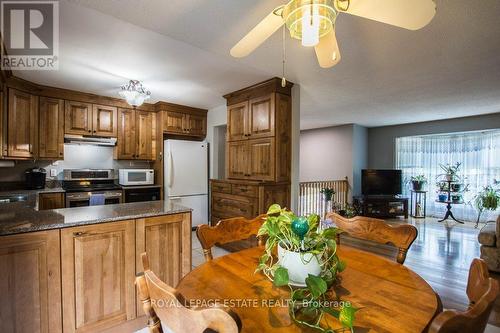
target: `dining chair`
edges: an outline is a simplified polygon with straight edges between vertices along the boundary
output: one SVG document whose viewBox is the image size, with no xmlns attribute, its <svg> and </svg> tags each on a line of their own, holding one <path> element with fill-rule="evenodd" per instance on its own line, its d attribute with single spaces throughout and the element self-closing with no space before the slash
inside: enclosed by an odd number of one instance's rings
<svg viewBox="0 0 500 333">
<path fill-rule="evenodd" d="M 243 217 L 238 217 L 221 220 L 214 226 L 202 225 L 198 226 L 196 233 L 202 247 L 205 259 L 209 261 L 213 259 L 212 251 L 211 250 L 214 245 L 219 244 L 224 244 L 247 239 L 252 236 L 256 236 L 260 228 L 264 222 L 267 216 L 265 213 L 251 220 L 249 220 Z M 258 246 L 263 245 L 263 239 L 259 235 L 258 240 Z"/>
<path fill-rule="evenodd" d="M 491 312 L 496 299 L 499 293 L 499 283 L 495 279 L 490 278 L 486 262 L 481 259 L 477 258 L 472 261 L 470 268 L 466 292 L 469 299 L 469 308 L 464 312 L 452 310 L 447 310 L 439 314 L 432 322 L 429 329 L 428 333 L 480 333 L 484 332 Z"/>
<path fill-rule="evenodd" d="M 327 213 L 326 219 L 331 219 L 335 224 L 339 228 L 344 232 L 352 237 L 365 240 L 373 241 L 382 244 L 392 245 L 398 248 L 398 253 L 396 259 L 399 264 L 404 264 L 408 250 L 416 238 L 418 232 L 415 226 L 407 224 L 394 226 L 387 224 L 384 220 L 362 216 L 358 216 L 351 218 L 346 218 L 336 213 Z M 337 242 L 340 243 L 340 238 L 337 234 Z"/>
<path fill-rule="evenodd" d="M 169 286 L 162 281 L 150 270 L 149 262 L 146 252 L 141 255 L 144 271 L 136 277 L 136 284 L 138 292 L 143 308 L 148 320 L 148 328 L 150 333 L 163 333 L 165 327 L 165 333 L 170 332 L 179 333 L 183 332 L 196 333 L 201 333 L 207 330 L 223 333 L 236 333 L 241 331 L 242 324 L 240 319 L 237 314 L 228 308 L 224 307 L 213 307 L 205 309 L 191 308 L 185 306 L 185 302 L 182 296 L 173 288 Z"/>
</svg>

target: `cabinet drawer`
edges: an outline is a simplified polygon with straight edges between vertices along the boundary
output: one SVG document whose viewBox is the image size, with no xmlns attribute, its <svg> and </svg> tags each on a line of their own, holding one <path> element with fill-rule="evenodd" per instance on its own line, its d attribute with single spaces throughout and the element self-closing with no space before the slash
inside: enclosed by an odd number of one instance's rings
<svg viewBox="0 0 500 333">
<path fill-rule="evenodd" d="M 244 217 L 251 218 L 255 217 L 255 208 L 256 206 L 254 202 L 243 197 L 237 198 L 230 198 L 223 196 L 217 195 L 215 192 L 212 197 L 212 216 L 222 216 L 226 218 L 233 217 L 238 217 L 242 216 Z"/>
<path fill-rule="evenodd" d="M 219 182 L 214 182 L 210 185 L 212 185 L 212 191 L 215 192 L 231 194 L 231 184 L 227 183 Z"/>
<path fill-rule="evenodd" d="M 232 194 L 237 195 L 252 197 L 257 197 L 258 193 L 258 190 L 256 186 L 251 185 L 233 184 L 232 187 Z"/>
</svg>

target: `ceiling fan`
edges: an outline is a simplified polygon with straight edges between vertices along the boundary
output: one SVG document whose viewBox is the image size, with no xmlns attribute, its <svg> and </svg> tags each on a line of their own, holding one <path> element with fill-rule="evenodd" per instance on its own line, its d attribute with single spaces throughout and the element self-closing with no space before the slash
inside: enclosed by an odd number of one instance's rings
<svg viewBox="0 0 500 333">
<path fill-rule="evenodd" d="M 268 15 L 231 49 L 230 54 L 234 57 L 244 57 L 250 54 L 281 27 L 285 24 L 290 32 L 291 37 L 302 41 L 302 45 L 308 47 L 314 47 L 320 66 L 327 69 L 337 64 L 341 58 L 339 49 L 335 34 L 335 24 L 337 16 L 341 13 L 345 13 L 373 20 L 411 30 L 417 30 L 427 25 L 432 19 L 436 12 L 436 6 L 434 0 L 291 0 L 286 4 L 278 7 Z"/>
</svg>

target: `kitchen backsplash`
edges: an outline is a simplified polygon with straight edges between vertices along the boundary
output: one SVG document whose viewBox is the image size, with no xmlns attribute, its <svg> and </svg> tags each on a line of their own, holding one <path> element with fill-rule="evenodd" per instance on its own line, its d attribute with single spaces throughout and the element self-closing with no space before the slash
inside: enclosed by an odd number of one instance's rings
<svg viewBox="0 0 500 333">
<path fill-rule="evenodd" d="M 128 168 L 132 169 L 139 168 L 151 168 L 150 162 L 144 161 L 126 161 L 122 160 L 118 161 L 113 159 L 113 147 L 85 145 L 76 145 L 64 144 L 64 160 L 58 161 L 16 161 L 14 167 L 0 168 L 0 182 L 13 182 L 24 181 L 24 170 L 35 167 L 41 167 L 47 169 L 47 180 L 54 178 L 60 180 L 63 178 L 63 169 L 80 169 L 84 168 L 99 169 L 113 169 L 117 170 L 121 168 Z M 56 169 L 57 177 L 50 177 L 50 169 Z M 119 175 L 116 172 L 116 177 Z"/>
</svg>

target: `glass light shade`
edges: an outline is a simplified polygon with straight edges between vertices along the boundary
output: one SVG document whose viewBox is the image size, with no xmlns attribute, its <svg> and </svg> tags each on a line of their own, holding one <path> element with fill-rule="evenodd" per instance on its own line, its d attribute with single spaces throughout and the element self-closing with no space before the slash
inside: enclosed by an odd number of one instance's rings
<svg viewBox="0 0 500 333">
<path fill-rule="evenodd" d="M 282 16 L 285 21 L 286 25 L 290 32 L 291 37 L 302 41 L 303 46 L 315 46 L 323 36 L 327 35 L 333 29 L 338 12 L 335 8 L 334 0 L 291 0 L 283 9 Z"/>
<path fill-rule="evenodd" d="M 307 6 L 302 6 L 302 45 L 306 47 L 310 47 L 315 46 L 319 43 L 319 34 L 320 26 L 319 7 L 316 5 L 311 5 Z"/>
<path fill-rule="evenodd" d="M 130 80 L 128 84 L 122 86 L 120 92 L 119 90 L 119 95 L 125 99 L 129 105 L 136 107 L 141 106 L 145 101 L 150 98 L 151 93 L 145 89 L 140 81 L 134 80 Z"/>
</svg>

